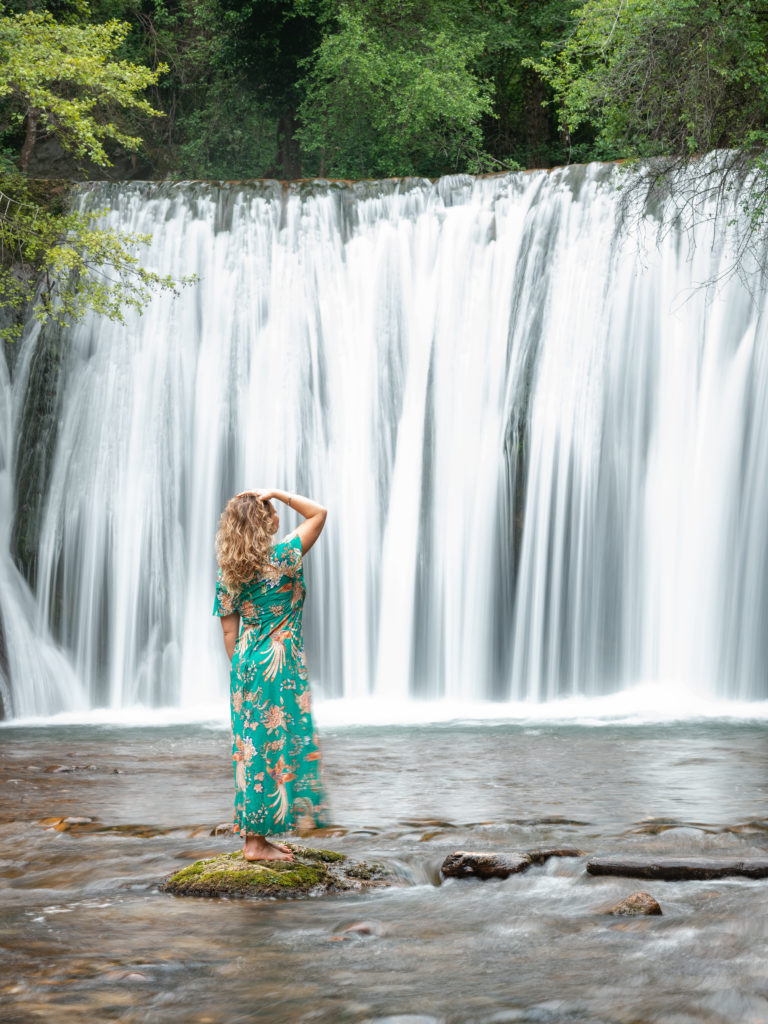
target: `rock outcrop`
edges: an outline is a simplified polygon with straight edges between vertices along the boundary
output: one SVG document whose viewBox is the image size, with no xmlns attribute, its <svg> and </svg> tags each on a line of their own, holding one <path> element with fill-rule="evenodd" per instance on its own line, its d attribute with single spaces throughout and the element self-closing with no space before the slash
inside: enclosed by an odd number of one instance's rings
<svg viewBox="0 0 768 1024">
<path fill-rule="evenodd" d="M 161 890 L 174 895 L 270 898 L 298 898 L 333 892 L 357 891 L 396 883 L 395 875 L 382 865 L 353 862 L 342 854 L 326 850 L 306 848 L 286 843 L 294 852 L 294 861 L 246 861 L 239 851 L 197 861 L 173 875 L 160 885 Z"/>
</svg>

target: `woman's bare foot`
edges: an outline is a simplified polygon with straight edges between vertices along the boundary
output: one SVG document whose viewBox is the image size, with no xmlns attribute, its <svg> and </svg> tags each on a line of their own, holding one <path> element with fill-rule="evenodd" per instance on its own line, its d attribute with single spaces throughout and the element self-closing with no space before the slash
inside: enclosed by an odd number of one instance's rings
<svg viewBox="0 0 768 1024">
<path fill-rule="evenodd" d="M 243 851 L 243 857 L 249 861 L 273 860 L 284 861 L 293 861 L 294 856 L 290 848 L 282 844 L 269 842 L 264 836 L 255 836 L 247 835 Z"/>
</svg>

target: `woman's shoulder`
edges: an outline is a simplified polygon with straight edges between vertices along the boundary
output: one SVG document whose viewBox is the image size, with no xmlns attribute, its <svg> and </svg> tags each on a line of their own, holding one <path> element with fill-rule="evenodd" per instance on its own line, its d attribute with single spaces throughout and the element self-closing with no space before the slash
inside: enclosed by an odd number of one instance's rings
<svg viewBox="0 0 768 1024">
<path fill-rule="evenodd" d="M 245 582 L 240 589 L 239 597 L 253 598 L 261 591 L 274 588 L 285 575 L 291 575 L 296 572 L 301 565 L 301 545 L 299 535 L 295 532 L 274 543 L 267 552 L 267 559 L 260 572 L 251 579 Z"/>
<path fill-rule="evenodd" d="M 284 547 L 288 546 L 293 547 L 300 546 L 300 539 L 298 530 L 294 530 L 276 543 L 275 547 Z"/>
<path fill-rule="evenodd" d="M 300 565 L 301 561 L 301 540 L 296 530 L 273 545 L 271 552 L 271 561 L 280 568 L 287 568 Z"/>
</svg>

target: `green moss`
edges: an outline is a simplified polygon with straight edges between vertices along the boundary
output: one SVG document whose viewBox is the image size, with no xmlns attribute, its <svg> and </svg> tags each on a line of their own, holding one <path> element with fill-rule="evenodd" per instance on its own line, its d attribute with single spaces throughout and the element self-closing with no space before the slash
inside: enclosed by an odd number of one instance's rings
<svg viewBox="0 0 768 1024">
<path fill-rule="evenodd" d="M 347 859 L 343 854 L 333 851 L 318 849 L 299 847 L 292 844 L 287 844 L 294 852 L 300 851 L 302 858 L 312 860 L 320 861 L 324 863 L 339 863 Z"/>
<path fill-rule="evenodd" d="M 175 876 L 181 878 L 190 878 L 203 873 L 204 871 L 204 862 L 199 861 L 184 869 Z"/>
<path fill-rule="evenodd" d="M 392 877 L 382 864 L 350 864 L 344 855 L 333 851 L 305 848 L 289 844 L 294 853 L 294 861 L 246 861 L 239 851 L 200 861 L 186 867 L 169 878 L 160 886 L 163 891 L 177 895 L 218 896 L 245 896 L 261 898 L 281 898 L 300 897 L 319 892 L 334 892 L 365 888 L 386 883 Z"/>
<path fill-rule="evenodd" d="M 383 865 L 376 862 L 369 864 L 364 862 L 350 866 L 346 871 L 347 876 L 351 878 L 368 881 L 382 879 L 389 876 L 389 870 Z"/>
</svg>

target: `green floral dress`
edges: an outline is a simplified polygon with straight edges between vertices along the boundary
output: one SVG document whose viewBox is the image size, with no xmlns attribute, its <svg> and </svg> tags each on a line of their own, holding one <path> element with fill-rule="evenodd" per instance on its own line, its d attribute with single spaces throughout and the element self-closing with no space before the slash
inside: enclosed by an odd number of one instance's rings
<svg viewBox="0 0 768 1024">
<path fill-rule="evenodd" d="M 242 625 L 231 664 L 231 710 L 235 788 L 234 825 L 236 833 L 264 835 L 328 824 L 329 816 L 321 775 L 321 752 L 313 724 L 302 633 L 302 616 L 305 594 L 300 537 L 293 536 L 273 546 L 266 571 L 234 592 L 227 588 L 219 574 L 214 605 L 214 615 L 241 614 Z"/>
</svg>

